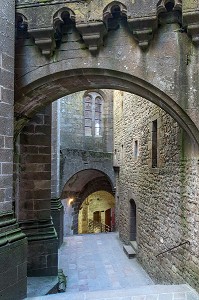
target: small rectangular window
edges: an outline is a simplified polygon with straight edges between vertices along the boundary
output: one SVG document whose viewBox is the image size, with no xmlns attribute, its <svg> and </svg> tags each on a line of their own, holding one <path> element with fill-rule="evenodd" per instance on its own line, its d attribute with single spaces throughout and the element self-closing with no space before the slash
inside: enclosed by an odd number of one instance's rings
<svg viewBox="0 0 199 300">
<path fill-rule="evenodd" d="M 153 121 L 152 124 L 152 168 L 156 168 L 157 166 L 157 119 Z"/>
<path fill-rule="evenodd" d="M 136 139 L 134 142 L 134 158 L 137 159 L 138 157 L 138 142 Z"/>
</svg>

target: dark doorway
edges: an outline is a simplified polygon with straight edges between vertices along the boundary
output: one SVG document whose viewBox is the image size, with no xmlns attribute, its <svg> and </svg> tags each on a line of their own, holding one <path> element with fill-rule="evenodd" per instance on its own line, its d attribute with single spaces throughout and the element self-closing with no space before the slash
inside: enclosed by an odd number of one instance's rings
<svg viewBox="0 0 199 300">
<path fill-rule="evenodd" d="M 101 221 L 101 212 L 99 211 L 95 211 L 93 214 L 93 221 L 100 223 Z"/>
<path fill-rule="evenodd" d="M 105 224 L 108 225 L 111 229 L 111 208 L 105 211 Z"/>
<path fill-rule="evenodd" d="M 130 240 L 132 241 L 136 241 L 136 205 L 134 200 L 132 198 L 130 201 Z"/>
</svg>

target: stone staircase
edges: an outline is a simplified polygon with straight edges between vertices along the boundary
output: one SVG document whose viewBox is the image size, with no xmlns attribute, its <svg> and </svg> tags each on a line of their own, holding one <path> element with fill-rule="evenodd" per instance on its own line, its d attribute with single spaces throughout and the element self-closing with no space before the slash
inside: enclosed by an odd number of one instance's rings
<svg viewBox="0 0 199 300">
<path fill-rule="evenodd" d="M 199 295 L 191 288 L 188 285 L 185 284 L 181 285 L 154 285 L 142 286 L 138 288 L 130 289 L 109 290 L 101 291 L 89 292 L 67 293 L 67 290 L 65 293 L 61 293 L 53 295 L 42 296 L 31 298 L 26 298 L 29 300 L 51 300 L 55 299 L 64 300 L 107 300 L 149 300 L 199 300 Z"/>
<path fill-rule="evenodd" d="M 137 250 L 137 242 L 135 241 L 130 241 L 130 244 L 128 245 L 123 245 L 123 250 L 129 259 L 134 258 L 136 256 Z"/>
</svg>

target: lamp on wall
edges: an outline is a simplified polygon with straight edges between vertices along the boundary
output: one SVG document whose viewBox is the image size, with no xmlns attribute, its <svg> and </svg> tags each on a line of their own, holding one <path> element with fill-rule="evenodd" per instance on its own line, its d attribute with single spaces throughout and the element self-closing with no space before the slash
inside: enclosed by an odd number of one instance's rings
<svg viewBox="0 0 199 300">
<path fill-rule="evenodd" d="M 68 203 L 70 205 L 73 203 L 74 199 L 73 198 L 69 198 Z"/>
</svg>

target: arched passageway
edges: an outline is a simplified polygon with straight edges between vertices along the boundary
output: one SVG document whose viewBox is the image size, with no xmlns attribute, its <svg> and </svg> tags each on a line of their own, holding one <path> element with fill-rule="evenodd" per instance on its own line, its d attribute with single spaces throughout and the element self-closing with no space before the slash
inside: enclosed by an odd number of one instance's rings
<svg viewBox="0 0 199 300">
<path fill-rule="evenodd" d="M 82 228 L 82 218 L 79 218 L 81 221 L 81 225 L 79 225 L 78 218 L 79 213 L 82 208 L 82 204 L 85 208 L 89 206 L 82 203 L 89 203 L 88 199 L 92 194 L 94 198 L 100 199 L 104 202 L 103 198 L 108 204 L 109 198 L 114 199 L 113 194 L 113 183 L 107 175 L 101 171 L 97 170 L 87 169 L 89 170 L 83 170 L 73 175 L 68 181 L 65 185 L 61 196 L 62 202 L 64 206 L 65 211 L 64 216 L 64 235 L 68 235 L 88 232 L 88 230 L 78 230 L 78 226 Z M 88 225 L 88 214 L 86 214 L 86 218 L 84 218 L 86 223 L 86 229 Z M 94 201 L 94 202 L 99 204 L 99 201 Z M 92 208 L 92 212 L 97 211 Z M 104 215 L 104 222 L 105 220 L 105 213 Z M 106 207 L 106 209 L 110 208 L 111 207 Z"/>
<path fill-rule="evenodd" d="M 91 194 L 85 199 L 80 207 L 78 217 L 78 234 L 85 233 L 92 233 L 109 232 L 114 231 L 115 225 L 115 202 L 114 198 L 112 194 L 108 192 L 103 190 L 99 190 Z"/>
</svg>

